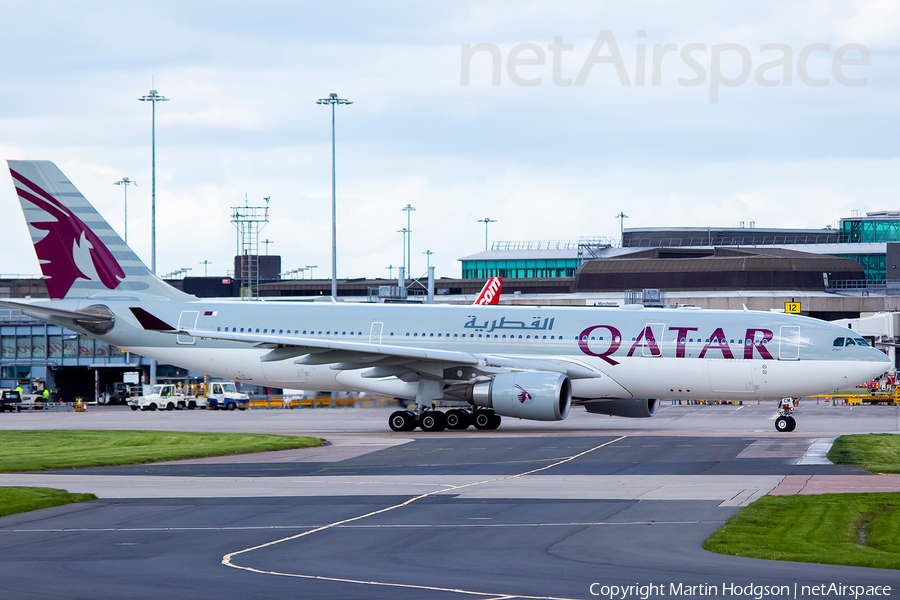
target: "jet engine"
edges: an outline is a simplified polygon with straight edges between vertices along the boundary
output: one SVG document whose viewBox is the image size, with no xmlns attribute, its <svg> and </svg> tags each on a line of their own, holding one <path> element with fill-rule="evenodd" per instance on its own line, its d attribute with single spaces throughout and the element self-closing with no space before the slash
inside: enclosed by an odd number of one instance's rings
<svg viewBox="0 0 900 600">
<path fill-rule="evenodd" d="M 495 375 L 490 381 L 475 384 L 470 388 L 467 399 L 476 406 L 492 409 L 497 415 L 526 419 L 547 421 L 562 420 L 566 418 L 571 404 L 572 392 L 571 382 L 567 376 L 559 373 L 538 371 Z"/>
<path fill-rule="evenodd" d="M 643 418 L 652 417 L 656 413 L 659 402 L 657 399 L 609 399 L 607 400 L 593 400 L 584 402 L 585 410 L 590 413 L 633 418 Z"/>
</svg>

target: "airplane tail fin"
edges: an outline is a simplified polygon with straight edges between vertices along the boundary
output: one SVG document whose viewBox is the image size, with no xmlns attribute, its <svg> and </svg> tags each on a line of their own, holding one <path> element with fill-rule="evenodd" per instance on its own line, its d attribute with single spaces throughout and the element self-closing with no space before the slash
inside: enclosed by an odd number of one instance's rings
<svg viewBox="0 0 900 600">
<path fill-rule="evenodd" d="M 189 297 L 155 276 L 66 177 L 54 163 L 47 161 L 9 161 L 8 165 L 28 226 L 51 299 L 84 298 L 114 294 L 144 294 L 175 299 Z"/>
<path fill-rule="evenodd" d="M 502 277 L 490 277 L 476 299 L 473 305 L 499 305 L 500 295 L 502 287 Z"/>
</svg>

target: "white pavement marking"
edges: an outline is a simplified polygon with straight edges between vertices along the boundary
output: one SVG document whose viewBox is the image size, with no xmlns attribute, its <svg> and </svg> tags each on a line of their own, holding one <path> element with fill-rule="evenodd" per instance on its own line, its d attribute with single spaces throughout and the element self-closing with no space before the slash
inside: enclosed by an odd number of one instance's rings
<svg viewBox="0 0 900 600">
<path fill-rule="evenodd" d="M 11 473 L 0 475 L 0 486 L 32 486 L 64 489 L 72 493 L 92 493 L 101 498 L 218 498 L 418 495 L 427 491 L 430 495 L 451 495 L 463 498 L 492 499 L 679 500 L 731 500 L 740 494 L 755 498 L 775 488 L 783 479 L 783 475 L 746 476 L 738 475 L 556 475 L 475 476 L 467 475 L 341 476 L 231 477 L 131 476 Z"/>
<path fill-rule="evenodd" d="M 836 438 L 827 438 L 825 439 L 818 439 L 813 442 L 807 452 L 800 460 L 797 464 L 805 465 L 814 464 L 818 465 L 823 464 L 834 464 L 826 457 Z"/>
<path fill-rule="evenodd" d="M 366 581 L 263 570 L 247 566 L 238 565 L 232 562 L 234 557 L 260 549 L 269 547 L 353 522 L 401 508 L 420 500 L 446 491 L 446 487 L 416 496 L 398 504 L 340 521 L 298 534 L 227 554 L 222 559 L 222 564 L 234 568 L 256 573 L 298 578 L 342 582 L 371 586 L 442 591 L 472 596 L 484 596 L 492 598 L 510 598 L 537 599 L 541 597 L 519 595 L 512 595 L 428 586 L 387 582 Z M 459 489 L 502 481 L 508 481 L 543 471 L 565 463 L 626 438 L 622 436 L 546 466 L 516 475 L 494 478 L 455 487 Z M 545 597 L 549 600 L 569 600 L 567 599 Z"/>
</svg>

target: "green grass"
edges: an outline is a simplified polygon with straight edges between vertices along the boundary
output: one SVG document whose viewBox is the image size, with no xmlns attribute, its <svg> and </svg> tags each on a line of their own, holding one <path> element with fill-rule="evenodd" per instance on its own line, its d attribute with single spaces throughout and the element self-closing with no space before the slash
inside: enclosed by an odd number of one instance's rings
<svg viewBox="0 0 900 600">
<path fill-rule="evenodd" d="M 319 446 L 323 440 L 317 438 L 261 434 L 172 432 L 132 430 L 120 431 L 90 430 L 54 430 L 16 431 L 0 431 L 0 472 L 27 471 L 136 464 L 174 460 Z"/>
<path fill-rule="evenodd" d="M 841 436 L 834 443 L 828 454 L 828 459 L 837 464 L 858 464 L 863 466 L 869 471 L 875 473 L 900 473 L 900 435 L 892 434 L 866 434 Z"/>
<path fill-rule="evenodd" d="M 854 494 L 797 495 L 789 496 L 764 496 L 739 512 L 704 542 L 704 548 L 717 553 L 755 558 L 893 569 L 900 569 L 900 493 L 862 493 Z M 862 528 L 864 532 L 864 544 L 859 534 Z"/>
<path fill-rule="evenodd" d="M 27 487 L 0 487 L 0 517 L 34 510 L 97 499 L 93 494 L 72 494 L 65 491 L 51 488 Z"/>
</svg>

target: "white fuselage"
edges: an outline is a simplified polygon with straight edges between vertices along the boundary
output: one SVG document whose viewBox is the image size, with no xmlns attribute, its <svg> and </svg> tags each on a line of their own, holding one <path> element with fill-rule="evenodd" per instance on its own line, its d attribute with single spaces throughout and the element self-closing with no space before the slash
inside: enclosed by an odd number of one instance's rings
<svg viewBox="0 0 900 600">
<path fill-rule="evenodd" d="M 452 350 L 484 357 L 487 366 L 521 363 L 521 368 L 536 368 L 529 361 L 548 361 L 573 367 L 580 375 L 571 378 L 575 398 L 766 399 L 824 393 L 855 386 L 891 368 L 886 356 L 870 346 L 834 347 L 834 339 L 856 336 L 849 330 L 807 317 L 750 311 L 706 311 L 686 309 L 625 309 L 371 305 L 335 305 L 292 303 L 232 302 L 198 300 L 190 303 L 141 304 L 149 311 L 177 328 L 209 332 L 211 336 L 251 334 L 260 340 L 332 340 L 409 348 Z M 363 391 L 407 398 L 415 397 L 417 384 L 392 377 L 366 378 L 363 367 L 337 368 L 329 364 L 299 364 L 293 359 L 262 362 L 272 346 L 260 348 L 247 343 L 144 332 L 127 327 L 128 313 L 117 307 L 114 311 L 123 318 L 105 340 L 145 356 L 221 377 L 276 387 L 330 391 Z"/>
</svg>

